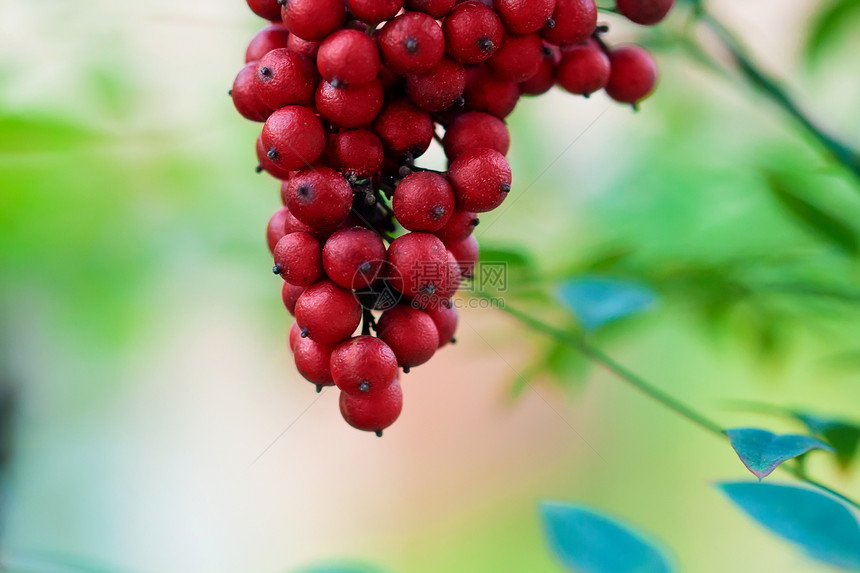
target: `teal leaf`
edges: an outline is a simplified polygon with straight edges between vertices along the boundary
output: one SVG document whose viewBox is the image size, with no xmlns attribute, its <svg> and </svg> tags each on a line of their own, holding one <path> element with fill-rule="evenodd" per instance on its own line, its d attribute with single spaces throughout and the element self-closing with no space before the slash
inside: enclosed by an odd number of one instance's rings
<svg viewBox="0 0 860 573">
<path fill-rule="evenodd" d="M 743 464 L 757 477 L 761 479 L 771 474 L 781 463 L 806 453 L 813 449 L 820 449 L 834 451 L 832 447 L 813 437 L 793 434 L 778 435 L 768 431 L 754 428 L 739 428 L 726 431 L 732 446 Z"/>
<path fill-rule="evenodd" d="M 670 573 L 675 569 L 661 550 L 643 535 L 627 525 L 581 505 L 545 502 L 540 507 L 546 533 L 551 548 L 555 554 L 568 569 L 582 573 Z"/>
<path fill-rule="evenodd" d="M 583 277 L 565 282 L 558 288 L 558 295 L 563 305 L 575 314 L 587 330 L 593 331 L 610 322 L 643 312 L 651 308 L 657 302 L 657 295 L 651 288 L 640 284 L 615 279 Z"/>
<path fill-rule="evenodd" d="M 799 546 L 813 559 L 852 571 L 860 571 L 860 525 L 845 505 L 829 495 L 814 490 L 796 486 L 749 482 L 719 483 L 720 489 L 747 514 L 775 534 Z"/>
<path fill-rule="evenodd" d="M 811 232 L 840 250 L 852 256 L 860 255 L 860 241 L 854 229 L 847 223 L 836 215 L 825 211 L 796 192 L 785 178 L 771 174 L 769 178 L 769 185 L 773 194 L 786 211 Z"/>
<path fill-rule="evenodd" d="M 825 441 L 834 448 L 838 463 L 845 469 L 849 468 L 860 450 L 860 425 L 852 422 L 827 418 L 803 412 L 795 412 L 794 416 L 808 427 L 811 432 Z"/>
</svg>

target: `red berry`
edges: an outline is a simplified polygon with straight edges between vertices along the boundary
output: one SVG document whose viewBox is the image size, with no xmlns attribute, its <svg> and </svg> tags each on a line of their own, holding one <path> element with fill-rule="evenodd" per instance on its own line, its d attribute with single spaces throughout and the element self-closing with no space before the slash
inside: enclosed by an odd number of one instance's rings
<svg viewBox="0 0 860 573">
<path fill-rule="evenodd" d="M 484 111 L 503 119 L 512 113 L 520 98 L 520 89 L 517 82 L 496 78 L 484 65 L 470 69 L 467 73 L 467 85 L 464 96 L 468 108 L 477 111 Z"/>
<path fill-rule="evenodd" d="M 267 120 L 262 131 L 262 142 L 269 158 L 275 166 L 284 171 L 293 171 L 305 168 L 315 162 L 320 156 L 325 147 L 326 140 L 325 131 L 316 115 L 308 108 L 300 106 L 287 106 L 276 111 Z"/>
<path fill-rule="evenodd" d="M 276 212 L 271 218 L 267 226 L 267 241 L 270 252 L 274 253 L 275 248 L 279 241 L 287 234 L 285 230 L 285 225 L 289 212 L 287 208 L 283 207 Z"/>
<path fill-rule="evenodd" d="M 459 209 L 481 213 L 494 210 L 506 199 L 511 189 L 512 177 L 510 166 L 503 155 L 492 149 L 483 148 L 470 150 L 459 156 L 451 165 L 449 171 L 449 181 L 454 189 Z"/>
<path fill-rule="evenodd" d="M 346 0 L 350 13 L 358 20 L 370 24 L 375 24 L 392 19 L 400 10 L 403 6 L 404 0 Z"/>
<path fill-rule="evenodd" d="M 636 23 L 643 25 L 652 25 L 656 24 L 664 19 L 673 7 L 674 0 L 617 0 L 617 10 L 628 19 Z"/>
<path fill-rule="evenodd" d="M 557 0 L 556 7 L 552 16 L 553 26 L 547 25 L 541 30 L 541 36 L 549 43 L 560 46 L 585 43 L 595 31 L 597 25 L 598 11 L 594 0 Z"/>
<path fill-rule="evenodd" d="M 409 12 L 388 21 L 379 33 L 377 39 L 383 62 L 391 71 L 402 75 L 425 73 L 438 63 L 445 51 L 445 40 L 442 30 L 434 18 L 421 12 Z"/>
<path fill-rule="evenodd" d="M 367 35 L 357 30 L 346 29 L 333 33 L 321 44 L 317 57 L 317 66 L 324 80 L 336 87 L 343 87 L 347 85 L 360 85 L 374 80 L 377 76 L 380 65 L 379 53 L 375 42 Z"/>
<path fill-rule="evenodd" d="M 403 227 L 410 231 L 416 231 L 435 232 L 444 226 L 450 218 L 454 210 L 455 198 L 453 190 L 447 180 L 441 175 L 430 172 L 419 172 L 408 176 L 397 186 L 393 198 L 393 206 L 394 216 Z"/>
<path fill-rule="evenodd" d="M 316 236 L 314 229 L 305 224 L 300 221 L 291 213 L 287 207 L 283 207 L 286 209 L 285 226 L 284 224 L 285 234 L 289 234 L 299 232 L 304 232 Z M 287 182 L 282 182 L 282 195 L 284 194 L 283 189 L 288 188 Z"/>
<path fill-rule="evenodd" d="M 536 32 L 546 25 L 556 7 L 556 0 L 494 0 L 494 4 L 505 26 L 512 32 L 516 34 L 528 34 Z"/>
<path fill-rule="evenodd" d="M 476 238 L 472 235 L 461 241 L 446 244 L 447 247 L 455 257 L 460 266 L 462 276 L 469 278 L 474 275 L 474 269 L 480 254 L 479 246 Z"/>
<path fill-rule="evenodd" d="M 458 4 L 446 18 L 443 23 L 446 51 L 454 59 L 465 64 L 472 64 L 482 62 L 491 57 L 500 46 L 503 36 L 503 25 L 496 12 L 481 2 L 472 0 Z"/>
<path fill-rule="evenodd" d="M 285 281 L 282 287 L 282 300 L 286 308 L 291 315 L 295 316 L 295 307 L 298 299 L 304 291 L 305 287 L 291 284 Z M 291 338 L 293 335 L 291 330 L 291 332 Z"/>
<path fill-rule="evenodd" d="M 450 13 L 458 0 L 406 0 L 405 5 L 407 9 L 427 13 L 435 19 L 440 20 Z"/>
<path fill-rule="evenodd" d="M 300 338 L 296 342 L 294 349 L 294 358 L 297 369 L 302 376 L 319 387 L 334 385 L 330 364 L 333 348 L 325 346 L 307 338 Z"/>
<path fill-rule="evenodd" d="M 506 32 L 499 50 L 487 61 L 487 65 L 499 78 L 518 82 L 522 82 L 534 76 L 540 69 L 544 56 L 543 42 L 538 34 L 516 35 Z"/>
<path fill-rule="evenodd" d="M 521 94 L 533 96 L 541 95 L 549 91 L 556 83 L 557 67 L 561 59 L 561 51 L 556 47 L 545 43 L 543 51 L 543 59 L 540 68 L 536 74 L 524 82 L 520 84 Z"/>
<path fill-rule="evenodd" d="M 280 21 L 281 17 L 281 9 L 278 0 L 247 0 L 247 4 L 254 13 L 261 17 L 271 21 Z"/>
<path fill-rule="evenodd" d="M 301 334 L 301 330 L 298 326 L 298 324 L 294 322 L 290 330 L 288 339 L 289 341 L 290 351 L 294 352 L 297 345 L 302 339 Z M 283 284 L 287 285 L 290 283 L 285 283 Z"/>
<path fill-rule="evenodd" d="M 256 63 L 251 63 L 247 64 L 241 69 L 234 82 L 230 93 L 236 110 L 244 117 L 252 121 L 264 122 L 272 113 L 272 108 L 264 104 L 257 94 L 254 88 L 254 81 L 256 70 Z"/>
<path fill-rule="evenodd" d="M 412 105 L 408 100 L 400 99 L 392 102 L 384 107 L 373 124 L 373 129 L 382 142 L 385 151 L 388 156 L 395 159 L 412 158 L 417 158 L 424 154 L 429 147 L 433 139 L 434 129 L 433 121 L 428 113 Z"/>
<path fill-rule="evenodd" d="M 290 105 L 308 105 L 312 103 L 317 81 L 316 72 L 310 60 L 285 48 L 281 48 L 270 51 L 258 61 L 254 81 L 254 88 L 259 98 L 267 105 L 274 109 Z"/>
<path fill-rule="evenodd" d="M 409 233 L 394 240 L 388 249 L 388 259 L 391 269 L 390 284 L 399 292 L 409 297 L 422 296 L 431 296 L 445 289 L 447 277 L 446 268 L 448 262 L 447 251 L 444 244 L 436 236 L 426 233 Z"/>
<path fill-rule="evenodd" d="M 587 96 L 598 91 L 606 86 L 610 78 L 610 60 L 598 44 L 593 41 L 582 45 L 566 48 L 557 70 L 558 84 L 570 93 Z"/>
<path fill-rule="evenodd" d="M 256 34 L 247 47 L 245 59 L 246 63 L 258 60 L 274 49 L 287 48 L 288 45 L 289 33 L 282 24 L 277 23 L 269 25 Z"/>
<path fill-rule="evenodd" d="M 334 125 L 341 128 L 354 128 L 367 126 L 374 120 L 382 107 L 384 99 L 384 90 L 380 80 L 374 80 L 365 84 L 335 88 L 327 82 L 320 83 L 316 96 L 316 106 L 320 113 L 330 122 Z"/>
<path fill-rule="evenodd" d="M 462 274 L 459 262 L 449 250 L 447 254 L 448 261 L 446 267 L 446 278 L 444 288 L 432 297 L 424 297 L 413 299 L 413 306 L 419 306 L 424 309 L 434 308 L 440 306 L 448 306 L 452 304 L 451 299 L 460 287 L 462 280 Z M 427 304 L 419 304 L 424 301 Z"/>
<path fill-rule="evenodd" d="M 315 61 L 322 42 L 316 42 L 304 40 L 295 35 L 290 34 L 287 46 L 291 51 L 304 56 L 313 61 Z"/>
<path fill-rule="evenodd" d="M 288 0 L 283 3 L 281 15 L 284 23 L 290 32 L 302 39 L 309 41 L 321 41 L 341 27 L 346 19 L 346 7 L 343 0 Z"/>
<path fill-rule="evenodd" d="M 339 405 L 341 413 L 347 423 L 351 426 L 362 431 L 374 432 L 381 437 L 383 431 L 395 423 L 401 412 L 403 404 L 401 387 L 399 382 L 394 381 L 383 394 L 376 396 L 352 396 L 345 393 L 341 393 Z"/>
<path fill-rule="evenodd" d="M 256 146 L 256 154 L 259 162 L 258 171 L 262 170 L 265 171 L 274 177 L 281 180 L 285 180 L 289 178 L 292 172 L 279 168 L 268 156 L 268 151 L 262 141 L 262 136 L 258 136 Z"/>
<path fill-rule="evenodd" d="M 371 132 L 363 129 L 344 131 L 329 136 L 327 151 L 327 156 L 331 166 L 346 176 L 361 179 L 370 178 L 379 171 L 383 163 L 384 155 L 382 144 L 377 136 Z"/>
<path fill-rule="evenodd" d="M 332 229 L 347 219 L 352 207 L 352 189 L 344 177 L 338 172 L 328 168 L 320 167 L 300 171 L 286 183 L 287 195 L 287 205 L 291 212 L 298 220 L 314 229 Z"/>
<path fill-rule="evenodd" d="M 650 95 L 656 86 L 658 75 L 657 65 L 650 53 L 638 46 L 631 45 L 620 47 L 612 50 L 609 55 L 611 66 L 611 74 L 606 89 L 607 94 L 615 100 L 624 103 L 636 104 Z"/>
<path fill-rule="evenodd" d="M 439 111 L 449 108 L 459 101 L 462 103 L 462 98 L 466 85 L 466 72 L 463 66 L 447 57 L 443 57 L 438 64 L 426 73 L 419 75 L 410 75 L 407 79 L 407 93 L 412 102 L 421 108 L 428 111 Z"/>
<path fill-rule="evenodd" d="M 352 336 L 361 322 L 362 314 L 361 306 L 351 291 L 341 288 L 326 279 L 306 289 L 299 298 L 295 308 L 297 323 L 304 333 L 317 343 L 329 346 L 333 346 Z"/>
<path fill-rule="evenodd" d="M 439 346 L 440 348 L 452 342 L 456 333 L 458 322 L 458 310 L 451 304 L 447 305 L 437 305 L 427 309 L 425 311 L 433 321 L 439 333 Z"/>
<path fill-rule="evenodd" d="M 471 149 L 487 148 L 494 149 L 505 156 L 510 149 L 510 134 L 504 122 L 491 114 L 480 112 L 467 112 L 457 117 L 447 128 L 442 142 L 449 161 L 453 161 L 464 152 Z"/>
<path fill-rule="evenodd" d="M 275 266 L 275 272 L 283 277 L 285 281 L 298 286 L 310 286 L 323 277 L 322 248 L 320 244 L 314 237 L 307 233 L 292 233 L 282 238 L 277 244 L 274 252 Z"/>
<path fill-rule="evenodd" d="M 323 249 L 322 258 L 324 269 L 331 281 L 344 288 L 355 289 L 365 288 L 375 281 L 387 258 L 385 245 L 377 233 L 368 229 L 355 227 L 338 231 L 327 240 Z"/>
<path fill-rule="evenodd" d="M 433 320 L 426 312 L 404 305 L 398 305 L 384 312 L 378 322 L 377 329 L 377 334 L 394 352 L 400 366 L 407 370 L 425 363 L 430 360 L 437 350 L 439 341 L 439 334 Z"/>
<path fill-rule="evenodd" d="M 475 212 L 460 210 L 455 210 L 449 222 L 442 228 L 435 233 L 444 243 L 457 242 L 463 240 L 472 234 L 477 226 L 480 222 Z"/>
<path fill-rule="evenodd" d="M 380 339 L 372 336 L 359 336 L 342 343 L 336 347 L 331 357 L 331 371 L 335 382 L 340 390 L 347 394 L 358 396 L 374 396 L 383 394 L 388 387 L 396 381 L 398 374 L 398 361 L 392 349 Z"/>
</svg>

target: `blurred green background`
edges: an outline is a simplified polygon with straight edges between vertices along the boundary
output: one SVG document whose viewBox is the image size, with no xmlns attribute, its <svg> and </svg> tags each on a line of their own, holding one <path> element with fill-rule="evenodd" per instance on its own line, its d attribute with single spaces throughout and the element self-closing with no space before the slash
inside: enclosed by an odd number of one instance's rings
<svg viewBox="0 0 860 573">
<path fill-rule="evenodd" d="M 335 391 L 316 396 L 294 371 L 285 342 L 288 325 L 264 240 L 265 223 L 278 205 L 277 183 L 254 172 L 257 125 L 239 119 L 226 95 L 251 36 L 261 25 L 242 2 L 6 1 L 0 20 L 0 378 L 15 400 L 11 461 L 3 478 L 1 559 L 8 571 L 201 572 L 286 572 L 333 560 L 352 560 L 403 573 L 560 571 L 543 541 L 535 503 L 545 497 L 583 501 L 621 516 L 671 545 L 684 571 L 825 571 L 740 515 L 711 485 L 716 480 L 749 476 L 729 447 L 497 311 L 464 310 L 458 345 L 407 377 L 404 416 L 382 441 L 352 430 L 339 418 Z M 512 118 L 515 194 L 497 213 L 485 217 L 477 237 L 498 253 L 524 254 L 505 301 L 575 329 L 545 294 L 566 277 L 595 273 L 651 284 L 662 300 L 652 312 L 605 328 L 594 340 L 622 363 L 724 423 L 798 431 L 796 424 L 733 408 L 734 400 L 753 400 L 860 420 L 860 275 L 857 264 L 860 185 L 781 110 L 733 73 L 716 72 L 684 48 L 684 35 L 697 36 L 718 67 L 733 67 L 713 38 L 688 22 L 682 9 L 660 30 L 647 33 L 609 17 L 613 41 L 637 40 L 655 47 L 663 72 L 661 87 L 637 115 L 599 95 L 587 101 L 557 92 L 522 102 Z M 722 0 L 711 9 L 744 40 L 763 67 L 781 77 L 815 119 L 860 147 L 860 6 L 851 1 Z M 846 493 L 860 496 L 860 478 L 823 455 L 812 455 L 810 473 Z M 789 207 L 785 191 L 830 216 L 817 224 Z M 442 154 L 434 149 L 424 164 L 442 166 Z"/>
</svg>

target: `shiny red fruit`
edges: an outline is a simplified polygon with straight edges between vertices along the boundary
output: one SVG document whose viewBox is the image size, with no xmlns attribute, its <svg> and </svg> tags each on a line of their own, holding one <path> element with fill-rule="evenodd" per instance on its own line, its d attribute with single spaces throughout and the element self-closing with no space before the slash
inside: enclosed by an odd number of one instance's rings
<svg viewBox="0 0 860 573">
<path fill-rule="evenodd" d="M 445 39 L 441 28 L 434 18 L 421 12 L 409 12 L 388 21 L 378 34 L 377 40 L 384 65 L 393 72 L 401 75 L 425 73 L 439 62 L 445 50 Z"/>
<path fill-rule="evenodd" d="M 472 0 L 458 4 L 445 19 L 442 27 L 445 38 L 445 49 L 452 58 L 464 64 L 475 64 L 489 59 L 498 49 L 502 41 L 504 28 L 500 19 L 496 12 L 491 8 L 477 0 Z"/>
<path fill-rule="evenodd" d="M 405 177 L 395 190 L 392 203 L 395 218 L 405 229 L 412 231 L 435 232 L 442 228 L 448 221 L 453 213 L 455 201 L 453 189 L 446 179 L 440 174 L 429 172 L 419 172 Z"/>
<path fill-rule="evenodd" d="M 344 177 L 338 172 L 326 167 L 303 169 L 286 183 L 287 197 L 287 205 L 290 211 L 298 220 L 314 229 L 332 229 L 347 219 L 352 207 L 352 189 Z"/>
<path fill-rule="evenodd" d="M 467 151 L 459 156 L 451 165 L 449 169 L 449 181 L 454 189 L 457 201 L 458 209 L 480 213 L 494 210 L 501 205 L 511 191 L 512 173 L 509 164 L 503 155 L 493 149 L 481 148 Z"/>
<path fill-rule="evenodd" d="M 276 111 L 267 119 L 262 132 L 262 142 L 268 157 L 276 167 L 284 171 L 296 171 L 312 165 L 321 155 L 325 147 L 326 139 L 325 132 L 318 118 L 310 109 L 300 106 L 287 106 Z"/>
<path fill-rule="evenodd" d="M 544 40 L 552 44 L 560 46 L 584 43 L 591 37 L 597 26 L 598 11 L 594 0 L 557 0 L 556 7 L 552 16 L 553 26 L 547 25 L 542 28 L 540 33 Z"/>
<path fill-rule="evenodd" d="M 274 252 L 275 271 L 287 282 L 294 285 L 306 287 L 315 283 L 323 276 L 322 253 L 322 246 L 314 237 L 307 233 L 292 233 L 283 237 L 276 245 Z"/>
<path fill-rule="evenodd" d="M 362 316 L 362 308 L 355 296 L 350 290 L 344 289 L 327 280 L 323 280 L 306 289 L 298 299 L 295 309 L 296 313 L 296 319 L 300 329 L 310 338 L 316 342 L 328 346 L 333 346 L 351 337 L 360 324 Z"/>
<path fill-rule="evenodd" d="M 384 393 L 378 396 L 352 396 L 342 392 L 339 404 L 341 413 L 347 423 L 351 426 L 362 431 L 374 432 L 381 437 L 384 430 L 393 425 L 401 413 L 403 405 L 402 390 L 399 382 L 395 381 Z"/>
<path fill-rule="evenodd" d="M 655 89 L 658 77 L 658 70 L 656 62 L 649 52 L 639 46 L 630 45 L 617 48 L 610 52 L 611 74 L 606 89 L 607 94 L 616 101 L 635 105 L 650 95 Z"/>
<path fill-rule="evenodd" d="M 344 29 L 336 32 L 324 40 L 319 49 L 316 60 L 318 69 L 323 79 L 336 87 L 342 87 L 350 85 L 361 85 L 376 79 L 380 66 L 380 59 L 376 43 L 367 35 L 357 30 Z"/>
<path fill-rule="evenodd" d="M 282 20 L 291 33 L 306 41 L 322 41 L 330 34 L 336 31 L 344 24 L 347 14 L 344 0 L 290 0 L 283 3 L 281 13 Z"/>
<path fill-rule="evenodd" d="M 446 267 L 448 262 L 447 251 L 442 241 L 432 234 L 424 233 L 409 233 L 394 240 L 388 249 L 388 259 L 391 269 L 390 283 L 399 292 L 409 297 L 424 296 L 431 296 L 445 289 L 447 276 Z"/>
<path fill-rule="evenodd" d="M 336 384 L 342 392 L 355 396 L 377 396 L 382 394 L 396 381 L 398 374 L 398 361 L 392 349 L 380 339 L 372 336 L 359 336 L 338 345 L 331 356 L 331 373 Z"/>
<path fill-rule="evenodd" d="M 254 79 L 254 87 L 255 91 L 262 102 L 274 109 L 290 105 L 310 105 L 313 101 L 317 80 L 316 72 L 310 60 L 286 48 L 281 48 L 270 51 L 258 61 Z"/>
<path fill-rule="evenodd" d="M 363 228 L 354 227 L 337 231 L 326 241 L 322 255 L 323 266 L 326 273 L 331 280 L 343 288 L 356 289 L 364 288 L 371 284 L 375 281 L 387 258 L 387 253 L 385 245 L 382 239 L 376 232 Z"/>
<path fill-rule="evenodd" d="M 438 331 L 432 319 L 426 312 L 404 305 L 398 305 L 384 312 L 379 320 L 377 327 L 377 334 L 394 352 L 400 366 L 406 370 L 425 363 L 431 359 L 438 348 L 439 338 Z"/>
</svg>

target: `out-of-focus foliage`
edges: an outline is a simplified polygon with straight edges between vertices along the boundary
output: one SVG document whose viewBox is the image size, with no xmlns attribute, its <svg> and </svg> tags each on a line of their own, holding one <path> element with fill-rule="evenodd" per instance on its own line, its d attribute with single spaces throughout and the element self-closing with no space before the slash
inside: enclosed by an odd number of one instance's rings
<svg viewBox="0 0 860 573">
<path fill-rule="evenodd" d="M 734 482 L 719 484 L 720 488 L 730 499 L 755 520 L 774 533 L 798 545 L 812 558 L 849 571 L 860 571 L 860 524 L 844 504 L 828 495 L 798 486 L 766 483 Z"/>
</svg>

